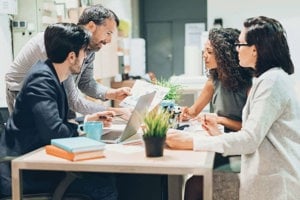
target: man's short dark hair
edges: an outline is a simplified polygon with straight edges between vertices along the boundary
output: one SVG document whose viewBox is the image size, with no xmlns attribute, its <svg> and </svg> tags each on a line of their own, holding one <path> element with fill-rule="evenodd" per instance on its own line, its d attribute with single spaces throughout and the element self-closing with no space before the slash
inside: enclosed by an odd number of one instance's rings
<svg viewBox="0 0 300 200">
<path fill-rule="evenodd" d="M 90 39 L 90 33 L 75 24 L 71 23 L 57 23 L 48 26 L 45 31 L 44 36 L 45 45 L 47 56 L 52 62 L 57 63 L 62 63 L 67 57 L 70 52 L 75 52 L 76 56 L 78 56 L 80 50 L 87 47 L 89 43 Z"/>
</svg>

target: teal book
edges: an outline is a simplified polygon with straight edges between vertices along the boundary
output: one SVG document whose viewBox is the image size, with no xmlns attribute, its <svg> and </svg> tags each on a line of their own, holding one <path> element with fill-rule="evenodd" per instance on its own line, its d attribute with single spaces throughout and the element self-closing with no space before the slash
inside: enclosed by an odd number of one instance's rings
<svg viewBox="0 0 300 200">
<path fill-rule="evenodd" d="M 51 144 L 62 149 L 66 150 L 66 151 L 74 153 L 79 152 L 83 152 L 99 150 L 103 150 L 105 146 L 105 144 L 99 141 L 94 140 L 86 137 L 72 137 L 68 138 L 63 138 L 53 139 L 51 140 Z"/>
</svg>

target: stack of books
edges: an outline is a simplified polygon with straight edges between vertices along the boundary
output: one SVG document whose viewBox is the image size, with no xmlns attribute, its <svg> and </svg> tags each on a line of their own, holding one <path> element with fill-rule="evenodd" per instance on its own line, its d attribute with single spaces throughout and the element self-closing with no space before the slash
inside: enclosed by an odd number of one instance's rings
<svg viewBox="0 0 300 200">
<path fill-rule="evenodd" d="M 104 156 L 104 152 L 105 144 L 101 142 L 85 137 L 72 137 L 70 138 L 66 138 L 52 139 L 51 141 L 51 145 L 48 145 L 45 147 L 46 153 L 55 156 L 66 159 L 72 161 L 77 161 L 90 159 L 103 158 Z"/>
</svg>

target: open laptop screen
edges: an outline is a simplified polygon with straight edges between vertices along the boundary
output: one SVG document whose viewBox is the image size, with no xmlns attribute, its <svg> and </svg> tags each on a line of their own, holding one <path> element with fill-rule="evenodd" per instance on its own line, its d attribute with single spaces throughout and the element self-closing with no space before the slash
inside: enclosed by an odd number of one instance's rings
<svg viewBox="0 0 300 200">
<path fill-rule="evenodd" d="M 147 94 L 140 96 L 132 113 L 124 130 L 118 132 L 113 130 L 109 132 L 102 136 L 102 141 L 108 143 L 117 143 L 122 142 L 129 138 L 135 134 L 136 134 L 142 123 L 147 113 L 153 99 L 155 95 L 155 91 Z"/>
</svg>

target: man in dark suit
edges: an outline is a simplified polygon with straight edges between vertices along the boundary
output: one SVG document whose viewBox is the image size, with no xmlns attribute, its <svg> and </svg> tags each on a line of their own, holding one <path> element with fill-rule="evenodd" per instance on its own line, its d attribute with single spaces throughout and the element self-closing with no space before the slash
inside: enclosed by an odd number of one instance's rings
<svg viewBox="0 0 300 200">
<path fill-rule="evenodd" d="M 50 143 L 51 139 L 55 138 L 74 137 L 78 136 L 77 129 L 77 124 L 69 122 L 67 118 L 68 108 L 67 98 L 63 82 L 71 74 L 76 74 L 80 72 L 83 61 L 86 56 L 86 49 L 90 40 L 90 34 L 85 30 L 74 24 L 54 24 L 47 27 L 44 36 L 45 45 L 48 59 L 44 62 L 40 61 L 33 66 L 25 79 L 24 84 L 16 100 L 15 108 L 6 125 L 5 132 L 1 134 L 0 149 L 0 153 L 4 155 L 13 156 L 18 156 L 27 153 Z M 117 193 L 113 176 L 108 174 L 99 174 L 83 173 L 83 178 L 77 180 L 69 186 L 68 192 L 74 192 L 90 196 L 91 199 L 117 199 Z M 33 193 L 52 193 L 59 182 L 64 176 L 63 172 L 27 171 L 23 173 L 23 192 L 28 194 Z M 0 164 L 0 196 L 7 196 L 11 195 L 11 170 L 9 164 Z M 103 119 L 103 115 L 107 116 L 104 123 L 111 122 L 113 113 L 112 111 L 104 111 L 85 116 L 85 121 L 93 121 Z"/>
</svg>

